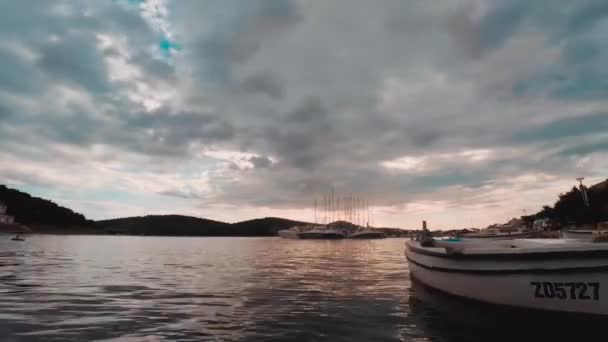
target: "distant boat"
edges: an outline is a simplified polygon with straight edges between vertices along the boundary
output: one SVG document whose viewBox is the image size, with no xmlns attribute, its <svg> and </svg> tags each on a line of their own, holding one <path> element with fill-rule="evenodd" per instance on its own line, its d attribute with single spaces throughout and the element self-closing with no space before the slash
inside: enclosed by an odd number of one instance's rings
<svg viewBox="0 0 608 342">
<path fill-rule="evenodd" d="M 305 228 L 301 226 L 295 226 L 288 229 L 286 229 L 278 231 L 278 235 L 282 238 L 289 239 L 298 239 L 300 238 L 298 234 L 303 231 L 304 231 Z"/>
<path fill-rule="evenodd" d="M 295 226 L 288 229 L 278 231 L 278 235 L 282 238 L 289 239 L 339 239 L 346 238 L 346 234 L 339 230 L 338 229 L 328 228 L 324 226 Z"/>
<path fill-rule="evenodd" d="M 323 194 L 322 210 L 323 208 L 323 224 L 317 224 L 317 199 L 314 200 L 314 223 L 307 226 L 296 226 L 286 229 L 278 231 L 279 236 L 286 239 L 342 239 L 346 238 L 357 239 L 375 239 L 387 237 L 385 233 L 380 231 L 374 230 L 369 228 L 370 218 L 373 217 L 373 211 L 369 206 L 368 202 L 352 196 L 335 199 L 333 187 L 331 193 Z M 367 222 L 368 228 L 363 228 L 359 223 Z M 357 225 L 348 221 L 356 221 Z"/>
<path fill-rule="evenodd" d="M 27 233 L 31 232 L 30 228 L 24 225 L 15 222 L 15 217 L 8 215 L 7 211 L 8 209 L 7 205 L 0 201 L 0 233 L 16 234 L 16 236 L 10 240 L 19 241 L 25 241 L 20 236 L 20 234 Z"/>
<path fill-rule="evenodd" d="M 12 241 L 25 241 L 25 239 L 18 235 L 14 236 L 16 237 L 11 238 Z"/>
<path fill-rule="evenodd" d="M 341 239 L 346 238 L 346 234 L 341 231 L 337 229 L 322 227 L 316 227 L 310 230 L 299 232 L 297 234 L 299 239 Z"/>
<path fill-rule="evenodd" d="M 347 236 L 350 239 L 379 239 L 384 238 L 387 236 L 384 232 L 367 228 L 359 228 L 359 229 L 355 231 Z"/>
</svg>

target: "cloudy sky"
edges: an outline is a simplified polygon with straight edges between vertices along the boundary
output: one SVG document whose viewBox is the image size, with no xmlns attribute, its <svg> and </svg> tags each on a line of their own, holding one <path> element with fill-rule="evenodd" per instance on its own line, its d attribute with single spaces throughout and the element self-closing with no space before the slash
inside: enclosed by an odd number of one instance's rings
<svg viewBox="0 0 608 342">
<path fill-rule="evenodd" d="M 33 1 L 0 1 L 0 179 L 0 183 L 53 200 L 95 219 L 150 214 L 179 213 L 232 222 L 256 217 L 275 216 L 313 220 L 312 202 L 328 189 L 361 196 L 375 205 L 375 225 L 417 227 L 423 218 L 433 227 L 481 226 L 535 210 L 552 203 L 582 175 L 590 183 L 608 178 L 608 5 L 607 1 L 481 0 L 422 1 L 412 0 L 239 0 L 161 0 Z"/>
</svg>

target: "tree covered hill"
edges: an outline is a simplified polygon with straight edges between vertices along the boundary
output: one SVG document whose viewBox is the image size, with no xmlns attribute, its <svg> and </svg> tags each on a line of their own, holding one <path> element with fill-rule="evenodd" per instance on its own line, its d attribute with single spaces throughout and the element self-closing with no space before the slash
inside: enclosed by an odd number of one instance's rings
<svg viewBox="0 0 608 342">
<path fill-rule="evenodd" d="M 94 226 L 94 222 L 86 219 L 84 215 L 75 212 L 67 208 L 60 206 L 49 200 L 31 196 L 26 193 L 0 185 L 0 201 L 8 206 L 7 214 L 15 217 L 16 222 L 30 226 L 38 226 L 53 227 L 70 228 L 74 229 L 79 228 L 90 228 Z"/>
<path fill-rule="evenodd" d="M 581 189 L 574 187 L 568 192 L 560 194 L 558 199 L 553 206 L 544 205 L 543 209 L 531 217 L 533 219 L 549 219 L 554 221 L 561 225 L 577 225 L 590 224 L 608 221 L 608 180 L 602 182 L 586 188 L 589 206 L 586 206 Z"/>
<path fill-rule="evenodd" d="M 273 217 L 264 218 L 249 220 L 236 223 L 230 225 L 230 229 L 233 235 L 238 236 L 275 236 L 279 230 L 288 229 L 296 225 L 303 225 L 308 223 Z"/>
<path fill-rule="evenodd" d="M 227 229 L 230 225 L 226 223 L 194 217 L 178 215 L 151 215 L 140 217 L 131 217 L 97 221 L 96 224 L 108 233 L 119 234 L 179 236 L 220 236 L 225 235 Z"/>
<path fill-rule="evenodd" d="M 278 218 L 264 218 L 245 221 L 232 224 L 189 216 L 175 215 L 151 215 L 140 217 L 131 217 L 107 220 L 97 221 L 97 225 L 109 233 L 118 234 L 152 235 L 175 236 L 275 236 L 278 230 L 290 228 L 295 225 L 304 224 L 301 222 Z"/>
</svg>

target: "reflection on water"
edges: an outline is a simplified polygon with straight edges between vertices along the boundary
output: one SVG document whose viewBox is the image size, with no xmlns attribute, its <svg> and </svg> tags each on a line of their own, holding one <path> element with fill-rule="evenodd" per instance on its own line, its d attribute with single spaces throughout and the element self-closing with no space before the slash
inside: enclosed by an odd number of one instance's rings
<svg viewBox="0 0 608 342">
<path fill-rule="evenodd" d="M 6 239 L 0 240 L 0 321 L 0 336 L 28 340 L 153 339 L 210 340 L 352 340 L 399 340 L 404 336 L 422 336 L 406 323 L 408 307 L 407 289 L 409 282 L 403 256 L 403 240 L 365 241 L 294 241 L 270 238 L 180 238 L 106 236 L 31 236 L 23 244 Z"/>
<path fill-rule="evenodd" d="M 468 341 L 472 342 L 499 341 L 562 341 L 566 342 L 579 341 L 606 341 L 605 330 L 602 324 L 606 320 L 598 317 L 591 318 L 524 309 L 501 307 L 461 299 L 439 293 L 415 281 L 411 283 L 410 308 L 410 316 L 418 327 L 434 340 L 439 341 Z"/>
<path fill-rule="evenodd" d="M 0 336 L 3 340 L 30 341 L 83 340 L 164 340 L 261 341 L 270 340 L 293 341 L 498 341 L 513 329 L 512 316 L 502 316 L 493 325 L 484 320 L 488 311 L 475 311 L 468 305 L 455 304 L 411 286 L 403 253 L 404 241 L 399 239 L 364 241 L 302 241 L 273 238 L 183 238 L 104 236 L 33 236 L 19 243 L 5 239 L 0 240 Z M 546 330 L 543 336 L 555 340 L 558 335 Z"/>
</svg>

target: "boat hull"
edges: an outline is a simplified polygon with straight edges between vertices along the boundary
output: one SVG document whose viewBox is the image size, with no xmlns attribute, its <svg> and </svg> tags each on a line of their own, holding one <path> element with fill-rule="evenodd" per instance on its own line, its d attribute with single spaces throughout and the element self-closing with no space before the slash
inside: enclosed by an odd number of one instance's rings
<svg viewBox="0 0 608 342">
<path fill-rule="evenodd" d="M 565 238 L 571 239 L 592 240 L 600 235 L 603 235 L 608 234 L 608 230 L 603 229 L 601 230 L 586 230 L 572 229 L 568 229 L 563 232 L 564 239 Z"/>
<path fill-rule="evenodd" d="M 302 232 L 298 234 L 298 235 L 300 239 L 332 239 L 332 240 L 345 238 L 345 235 L 337 232 Z"/>
<path fill-rule="evenodd" d="M 386 237 L 385 233 L 379 232 L 361 232 L 357 233 L 358 232 L 351 234 L 347 237 L 350 239 L 381 239 Z"/>
<path fill-rule="evenodd" d="M 504 255 L 499 258 L 466 258 L 456 253 L 451 256 L 434 256 L 417 251 L 414 243 L 408 242 L 406 253 L 411 276 L 423 284 L 448 294 L 487 303 L 551 311 L 597 315 L 608 315 L 608 252 L 601 257 L 593 256 L 586 257 L 582 254 L 545 259 L 537 255 L 530 255 L 530 259 L 523 258 L 523 254 L 512 259 Z"/>
</svg>

